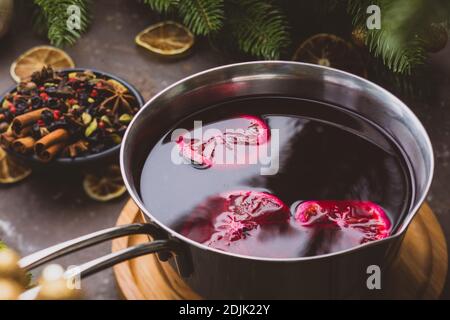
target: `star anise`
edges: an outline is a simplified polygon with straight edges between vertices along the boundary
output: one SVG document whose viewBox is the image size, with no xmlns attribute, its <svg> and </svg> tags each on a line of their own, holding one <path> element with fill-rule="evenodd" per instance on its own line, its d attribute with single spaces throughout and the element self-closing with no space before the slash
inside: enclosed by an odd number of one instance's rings
<svg viewBox="0 0 450 320">
<path fill-rule="evenodd" d="M 136 100 L 134 96 L 129 92 L 127 88 L 118 82 L 114 80 L 109 80 L 107 81 L 101 81 L 99 86 L 97 83 L 97 88 L 102 91 L 105 92 L 108 97 L 100 104 L 100 107 L 112 110 L 112 114 L 116 114 L 120 111 L 126 112 L 133 115 L 136 111 L 132 106 L 132 105 Z"/>
<path fill-rule="evenodd" d="M 42 70 L 34 72 L 31 76 L 31 81 L 37 84 L 42 84 L 49 80 L 54 78 L 55 74 L 54 71 L 51 66 L 45 66 L 47 67 L 43 67 Z"/>
</svg>

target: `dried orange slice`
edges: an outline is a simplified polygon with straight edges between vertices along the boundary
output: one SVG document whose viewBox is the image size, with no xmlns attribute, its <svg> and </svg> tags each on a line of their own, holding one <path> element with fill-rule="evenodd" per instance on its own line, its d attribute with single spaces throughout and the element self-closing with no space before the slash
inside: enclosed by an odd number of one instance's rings
<svg viewBox="0 0 450 320">
<path fill-rule="evenodd" d="M 24 179 L 30 175 L 32 171 L 31 169 L 26 167 L 17 160 L 12 158 L 0 147 L 0 184 L 10 184 L 18 182 Z"/>
<path fill-rule="evenodd" d="M 298 48 L 293 56 L 292 60 L 297 61 L 311 63 L 334 68 L 346 71 L 360 76 L 367 77 L 367 70 L 361 56 L 352 44 L 337 36 L 330 34 L 317 34 L 304 41 Z"/>
<path fill-rule="evenodd" d="M 38 46 L 32 48 L 17 58 L 11 66 L 10 73 L 13 79 L 17 82 L 22 81 L 31 76 L 32 72 L 39 71 L 45 66 L 50 66 L 55 70 L 67 68 L 73 68 L 75 65 L 71 57 L 67 53 L 60 49 L 50 46 Z"/>
<path fill-rule="evenodd" d="M 112 165 L 97 173 L 89 173 L 85 175 L 83 183 L 83 187 L 87 195 L 91 198 L 98 201 L 105 202 L 117 198 L 121 196 L 126 192 L 126 188 L 124 184 L 121 176 L 120 169 L 117 165 Z"/>
<path fill-rule="evenodd" d="M 138 34 L 135 39 L 135 43 L 149 50 L 154 53 L 165 56 L 173 56 L 185 53 L 194 45 L 194 35 L 184 26 L 172 21 L 166 21 L 164 22 L 158 23 L 149 27 Z"/>
</svg>

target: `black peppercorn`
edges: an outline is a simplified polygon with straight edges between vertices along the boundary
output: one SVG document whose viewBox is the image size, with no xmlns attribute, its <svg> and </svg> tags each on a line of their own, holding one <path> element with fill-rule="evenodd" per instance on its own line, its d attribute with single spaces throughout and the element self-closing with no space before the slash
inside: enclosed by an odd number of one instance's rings
<svg viewBox="0 0 450 320">
<path fill-rule="evenodd" d="M 39 140 L 41 137 L 41 133 L 39 124 L 35 123 L 36 124 L 33 124 L 31 133 L 33 138 L 36 140 Z"/>
<path fill-rule="evenodd" d="M 39 109 L 42 105 L 42 101 L 40 97 L 36 96 L 31 98 L 31 105 L 32 109 Z"/>
<path fill-rule="evenodd" d="M 49 86 L 51 87 L 47 87 L 45 90 L 45 92 L 51 96 L 57 91 L 57 88 L 53 86 Z"/>
<path fill-rule="evenodd" d="M 48 127 L 54 121 L 54 117 L 52 112 L 48 110 L 44 110 L 41 114 L 41 118 Z"/>
<path fill-rule="evenodd" d="M 14 117 L 14 115 L 8 110 L 4 110 L 3 113 L 5 117 L 5 119 L 7 122 L 11 122 Z"/>
<path fill-rule="evenodd" d="M 47 101 L 47 106 L 52 109 L 53 109 L 57 108 L 59 104 L 58 100 L 53 98 L 49 98 Z"/>
<path fill-rule="evenodd" d="M 15 106 L 16 106 L 16 114 L 23 114 L 26 110 L 28 108 L 28 104 L 27 103 L 23 101 L 19 101 Z"/>
</svg>

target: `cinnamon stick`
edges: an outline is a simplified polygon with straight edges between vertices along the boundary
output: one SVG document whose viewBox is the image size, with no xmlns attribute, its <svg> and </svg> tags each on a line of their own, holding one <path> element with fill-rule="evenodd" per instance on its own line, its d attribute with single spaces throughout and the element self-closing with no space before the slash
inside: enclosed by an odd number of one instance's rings
<svg viewBox="0 0 450 320">
<path fill-rule="evenodd" d="M 35 139 L 33 137 L 27 136 L 29 137 L 24 137 L 13 141 L 12 146 L 13 150 L 17 151 L 16 152 L 24 154 L 29 152 L 32 151 L 35 143 Z"/>
<path fill-rule="evenodd" d="M 68 152 L 70 157 L 75 158 L 80 152 L 84 152 L 88 150 L 88 148 L 87 143 L 81 140 L 68 146 Z"/>
<path fill-rule="evenodd" d="M 64 129 L 58 129 L 56 130 L 51 132 L 47 135 L 46 135 L 36 142 L 35 147 L 35 151 L 37 156 L 39 157 L 42 152 L 52 146 L 58 144 L 64 143 L 68 140 L 70 136 L 68 131 Z"/>
<path fill-rule="evenodd" d="M 57 154 L 65 148 L 65 144 L 63 143 L 56 143 L 58 144 L 54 144 L 43 150 L 39 153 L 37 155 L 38 159 L 43 162 L 48 162 L 52 160 Z"/>
<path fill-rule="evenodd" d="M 4 133 L 0 135 L 0 145 L 4 148 L 6 149 L 10 147 L 11 144 L 15 139 L 11 131 L 9 130 Z"/>
<path fill-rule="evenodd" d="M 28 126 L 32 124 L 41 118 L 42 111 L 49 110 L 48 108 L 43 108 L 41 109 L 35 110 L 21 115 L 14 118 L 12 123 L 12 127 L 14 131 L 16 134 L 20 134 L 20 133 L 23 128 Z"/>
<path fill-rule="evenodd" d="M 15 133 L 16 137 L 19 138 L 23 138 L 31 135 L 32 130 L 32 126 L 28 126 L 28 127 L 23 128 L 20 132 L 19 134 Z"/>
</svg>

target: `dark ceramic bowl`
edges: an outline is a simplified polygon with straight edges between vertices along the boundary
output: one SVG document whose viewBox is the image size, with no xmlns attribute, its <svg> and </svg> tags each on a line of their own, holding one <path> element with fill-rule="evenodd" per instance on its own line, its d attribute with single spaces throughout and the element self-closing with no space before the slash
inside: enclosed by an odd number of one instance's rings
<svg viewBox="0 0 450 320">
<path fill-rule="evenodd" d="M 29 156 L 17 153 L 10 149 L 6 150 L 9 153 L 19 159 L 34 167 L 49 166 L 55 165 L 62 166 L 92 166 L 101 163 L 109 163 L 118 162 L 119 156 L 120 144 L 99 153 L 72 158 L 66 157 L 58 157 L 48 163 L 41 163 L 35 155 Z M 136 99 L 138 103 L 138 108 L 142 107 L 144 103 L 143 97 L 135 87 L 126 81 L 118 77 L 105 72 L 90 68 L 71 68 L 58 71 L 63 73 L 78 72 L 82 72 L 88 70 L 92 71 L 97 76 L 105 77 L 108 79 L 113 79 L 124 85 Z M 16 86 L 14 86 L 0 96 L 0 102 L 6 94 L 14 92 L 16 90 Z"/>
</svg>

